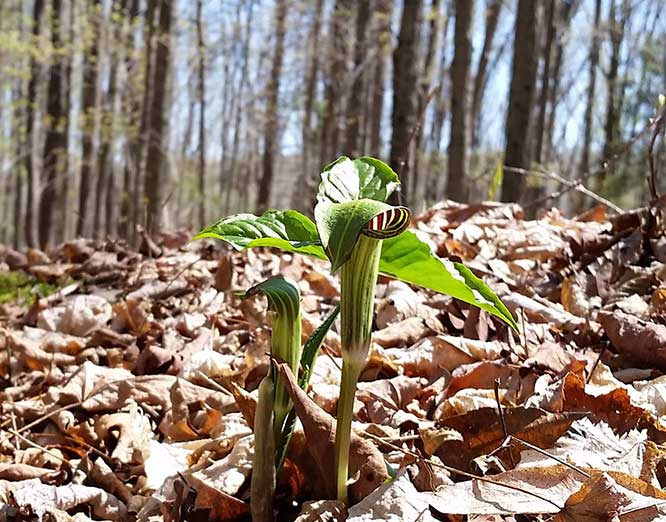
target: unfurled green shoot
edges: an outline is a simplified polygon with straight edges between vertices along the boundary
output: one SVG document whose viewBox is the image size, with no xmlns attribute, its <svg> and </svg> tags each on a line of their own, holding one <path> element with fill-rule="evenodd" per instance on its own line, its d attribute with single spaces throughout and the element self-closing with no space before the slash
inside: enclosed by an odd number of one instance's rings
<svg viewBox="0 0 666 522">
<path fill-rule="evenodd" d="M 249 297 L 261 293 L 267 297 L 269 311 L 273 312 L 271 342 L 271 366 L 267 375 L 260 384 L 254 430 L 255 436 L 255 452 L 251 488 L 251 509 L 254 520 L 272 520 L 271 501 L 266 505 L 266 498 L 273 499 L 276 472 L 279 472 L 287 452 L 289 442 L 295 423 L 295 414 L 283 381 L 276 378 L 273 360 L 287 363 L 295 374 L 298 374 L 299 364 L 302 369 L 299 385 L 306 389 L 317 354 L 330 328 L 338 314 L 338 306 L 334 309 L 319 327 L 311 335 L 301 350 L 301 320 L 300 293 L 297 283 L 279 276 L 267 280 L 248 290 L 245 295 Z"/>
<path fill-rule="evenodd" d="M 435 255 L 429 245 L 407 229 L 410 219 L 410 209 L 388 205 L 387 200 L 399 185 L 398 176 L 388 165 L 374 158 L 364 157 L 354 160 L 342 157 L 324 168 L 314 211 L 315 222 L 295 210 L 280 211 L 270 210 L 260 216 L 241 214 L 224 218 L 199 233 L 196 238 L 214 237 L 226 241 L 238 249 L 258 247 L 272 247 L 330 260 L 332 272 L 341 271 L 340 314 L 343 364 L 341 390 L 338 406 L 336 441 L 336 466 L 338 499 L 347 502 L 349 448 L 353 401 L 358 378 L 364 366 L 371 340 L 375 287 L 378 273 L 449 295 L 486 311 L 516 329 L 514 318 L 498 297 L 468 269 L 461 264 L 442 259 Z"/>
</svg>

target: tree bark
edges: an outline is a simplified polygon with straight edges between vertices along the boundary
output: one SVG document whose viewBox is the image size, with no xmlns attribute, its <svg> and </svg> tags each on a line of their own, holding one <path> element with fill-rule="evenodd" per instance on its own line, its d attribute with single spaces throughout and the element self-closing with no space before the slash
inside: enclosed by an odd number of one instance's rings
<svg viewBox="0 0 666 522">
<path fill-rule="evenodd" d="M 606 114 L 604 128 L 604 136 L 603 157 L 607 164 L 606 168 L 599 178 L 598 190 L 602 190 L 606 177 L 613 172 L 614 168 L 612 157 L 616 150 L 620 115 L 619 109 L 621 94 L 618 87 L 618 82 L 621 47 L 624 38 L 625 26 L 627 20 L 628 6 L 627 0 L 623 0 L 622 13 L 619 20 L 617 14 L 616 0 L 610 0 L 608 20 L 611 45 L 611 51 L 609 67 L 606 75 L 607 89 L 607 97 Z"/>
<path fill-rule="evenodd" d="M 158 31 L 158 38 L 156 42 L 154 72 L 152 86 L 153 90 L 150 111 L 148 140 L 144 189 L 147 210 L 146 231 L 151 235 L 161 232 L 164 198 L 164 183 L 163 170 L 166 165 L 165 159 L 166 125 L 166 92 L 169 69 L 170 38 L 172 15 L 172 0 L 161 0 L 159 12 Z"/>
<path fill-rule="evenodd" d="M 198 171 L 199 193 L 200 198 L 198 212 L 199 225 L 202 227 L 206 225 L 206 143 L 205 139 L 206 123 L 206 94 L 205 71 L 206 67 L 205 44 L 202 17 L 202 0 L 197 0 L 196 17 L 196 25 L 198 52 L 198 101 L 199 105 L 198 148 Z"/>
<path fill-rule="evenodd" d="M 391 167 L 398 172 L 401 178 L 401 185 L 405 201 L 409 202 L 409 195 L 408 188 L 411 182 L 410 171 L 412 156 L 410 149 L 418 120 L 418 90 L 414 87 L 418 85 L 419 73 L 419 36 L 421 28 L 423 4 L 423 0 L 412 0 L 404 3 L 397 46 L 393 54 L 393 97 L 392 120 L 392 135 L 390 161 Z"/>
<path fill-rule="evenodd" d="M 94 137 L 97 125 L 97 113 L 96 108 L 97 97 L 99 38 L 99 17 L 101 13 L 101 0 L 92 0 L 87 12 L 88 20 L 91 30 L 91 40 L 88 44 L 83 59 L 83 84 L 81 94 L 81 118 L 83 122 L 82 129 L 82 150 L 79 192 L 79 205 L 76 229 L 77 236 L 83 236 L 89 232 L 87 223 L 90 194 L 95 159 L 94 150 Z"/>
<path fill-rule="evenodd" d="M 541 90 L 539 98 L 539 107 L 537 119 L 537 125 L 535 133 L 535 151 L 534 155 L 536 163 L 541 163 L 544 144 L 546 116 L 547 112 L 547 107 L 550 95 L 551 66 L 552 50 L 553 44 L 556 37 L 555 16 L 555 11 L 556 7 L 555 0 L 550 0 L 547 12 L 547 26 L 546 39 L 543 52 L 543 65 L 541 85 Z"/>
<path fill-rule="evenodd" d="M 38 94 L 37 90 L 41 66 L 33 54 L 30 61 L 30 76 L 27 89 L 27 105 L 25 113 L 26 123 L 26 146 L 24 164 L 27 177 L 27 187 L 25 217 L 25 240 L 28 246 L 35 246 L 36 242 L 34 217 L 35 211 L 36 184 L 34 163 L 36 146 L 38 141 L 34 125 Z M 32 30 L 33 44 L 37 45 L 44 8 L 45 0 L 34 0 L 32 16 Z"/>
<path fill-rule="evenodd" d="M 580 175 L 586 175 L 590 173 L 590 152 L 593 121 L 593 116 L 596 87 L 597 68 L 599 61 L 599 50 L 600 42 L 599 33 L 601 13 L 601 0 L 595 0 L 594 22 L 589 60 L 589 79 L 587 91 L 587 100 L 584 118 L 584 134 L 580 170 Z"/>
<path fill-rule="evenodd" d="M 45 249 L 52 237 L 53 213 L 53 205 L 58 196 L 57 191 L 58 178 L 62 175 L 62 159 L 66 152 L 67 115 L 63 101 L 65 74 L 63 59 L 60 54 L 63 45 L 62 32 L 63 8 L 61 0 L 52 0 L 51 27 L 51 41 L 53 48 L 53 53 L 50 66 L 47 93 L 47 119 L 45 143 L 43 153 L 43 177 L 39 208 L 38 233 L 40 247 Z"/>
<path fill-rule="evenodd" d="M 376 0 L 374 18 L 376 25 L 377 56 L 375 60 L 375 66 L 371 97 L 372 99 L 370 132 L 368 150 L 372 156 L 381 157 L 381 129 L 385 94 L 386 72 L 386 64 L 391 51 L 392 43 L 391 22 L 393 11 L 393 0 Z"/>
<path fill-rule="evenodd" d="M 272 65 L 267 90 L 267 105 L 264 138 L 264 147 L 262 164 L 263 169 L 256 207 L 261 211 L 267 210 L 270 201 L 276 157 L 279 140 L 278 106 L 281 75 L 284 56 L 284 43 L 286 27 L 287 5 L 287 0 L 277 0 L 275 15 L 275 46 Z"/>
<path fill-rule="evenodd" d="M 529 169 L 531 161 L 529 141 L 530 129 L 530 118 L 534 97 L 536 74 L 536 29 L 537 18 L 536 14 L 537 4 L 532 0 L 519 0 L 515 26 L 515 30 L 512 74 L 505 134 L 506 140 L 504 159 L 504 164 L 509 167 L 515 167 Z M 505 170 L 502 185 L 502 202 L 519 201 L 525 188 L 525 178 L 521 174 Z"/>
<path fill-rule="evenodd" d="M 486 6 L 485 27 L 485 31 L 484 40 L 474 80 L 472 99 L 471 118 L 472 122 L 471 127 L 471 142 L 474 147 L 479 146 L 479 134 L 481 105 L 486 82 L 489 62 L 495 36 L 503 3 L 502 0 L 490 0 Z"/>
<path fill-rule="evenodd" d="M 340 136 L 341 132 L 340 119 L 342 112 L 343 93 L 348 73 L 348 68 L 347 64 L 349 51 L 350 16 L 354 3 L 350 0 L 336 0 L 331 20 L 331 42 L 325 92 L 325 106 L 322 129 L 320 152 L 320 165 L 322 166 L 333 161 L 340 151 Z"/>
<path fill-rule="evenodd" d="M 454 56 L 451 68 L 452 91 L 451 100 L 451 133 L 448 151 L 448 170 L 446 191 L 447 197 L 456 201 L 463 202 L 467 201 L 467 183 L 469 131 L 469 78 L 472 54 L 472 46 L 471 35 L 473 15 L 473 0 L 456 0 L 455 5 Z"/>
<path fill-rule="evenodd" d="M 115 106 L 117 86 L 117 77 L 120 48 L 114 43 L 122 41 L 122 19 L 118 16 L 125 12 L 127 0 L 115 0 L 112 4 L 112 13 L 110 22 L 112 39 L 109 50 L 110 60 L 110 68 L 104 102 L 103 103 L 100 134 L 100 144 L 97 165 L 98 169 L 97 184 L 95 195 L 95 205 L 93 232 L 96 237 L 100 237 L 102 233 L 102 216 L 104 216 L 104 229 L 107 235 L 112 235 L 115 231 L 115 224 L 113 219 L 114 187 L 114 177 L 113 160 L 110 155 L 116 133 L 115 114 Z"/>
<path fill-rule="evenodd" d="M 134 46 L 134 26 L 140 15 L 140 0 L 132 0 L 129 9 L 126 14 L 124 39 L 125 53 L 124 73 L 125 77 L 125 87 L 122 94 L 122 106 L 126 109 L 125 117 L 127 121 L 128 129 L 126 133 L 126 154 L 123 172 L 122 191 L 120 205 L 119 228 L 119 235 L 126 239 L 131 239 L 131 225 L 136 224 L 136 210 L 133 205 L 133 200 L 131 196 L 135 179 L 139 177 L 140 157 L 141 147 L 137 130 L 140 118 L 139 114 L 138 91 L 136 77 L 137 63 Z"/>
<path fill-rule="evenodd" d="M 316 132 L 312 129 L 313 122 L 317 81 L 320 63 L 319 48 L 324 4 L 323 0 L 317 0 L 314 10 L 314 16 L 308 39 L 308 68 L 305 85 L 305 101 L 302 131 L 302 145 L 303 155 L 302 168 L 300 176 L 299 185 L 306 193 L 306 197 L 313 192 L 315 178 L 311 163 L 314 153 Z M 303 205 L 303 194 L 299 191 L 294 191 L 292 198 L 292 207 Z"/>
<path fill-rule="evenodd" d="M 357 0 L 356 33 L 354 49 L 354 62 L 352 74 L 353 78 L 347 109 L 345 127 L 346 133 L 343 154 L 352 157 L 356 157 L 362 154 L 359 145 L 359 131 L 361 127 L 361 119 L 363 115 L 363 106 L 362 102 L 364 91 L 364 83 L 366 78 L 365 69 L 365 60 L 367 52 L 367 28 L 371 22 L 370 0 Z"/>
</svg>

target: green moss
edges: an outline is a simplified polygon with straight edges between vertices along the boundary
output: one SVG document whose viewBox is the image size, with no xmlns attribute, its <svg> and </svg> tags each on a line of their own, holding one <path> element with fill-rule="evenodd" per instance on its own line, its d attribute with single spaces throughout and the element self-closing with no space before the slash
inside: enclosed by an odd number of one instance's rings
<svg viewBox="0 0 666 522">
<path fill-rule="evenodd" d="M 0 274 L 0 303 L 17 302 L 18 304 L 31 305 L 38 296 L 47 296 L 54 293 L 58 290 L 58 286 L 52 284 L 40 282 L 30 276 L 24 272 L 19 271 L 15 271 L 4 274 Z"/>
</svg>

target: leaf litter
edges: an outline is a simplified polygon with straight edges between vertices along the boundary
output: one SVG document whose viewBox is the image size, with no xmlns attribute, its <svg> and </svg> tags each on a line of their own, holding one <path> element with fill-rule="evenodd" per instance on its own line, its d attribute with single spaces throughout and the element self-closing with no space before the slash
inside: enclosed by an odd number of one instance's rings
<svg viewBox="0 0 666 522">
<path fill-rule="evenodd" d="M 520 206 L 496 204 L 460 205 L 444 201 L 414 220 L 414 227 L 440 256 L 462 261 L 493 288 L 518 320 L 518 335 L 487 314 L 450 298 L 381 277 L 377 290 L 374 343 L 359 384 L 354 407 L 349 509 L 334 500 L 333 447 L 341 361 L 337 326 L 330 331 L 313 369 L 309 391 L 303 394 L 286 366 L 279 366 L 300 417 L 285 464 L 278 477 L 274 510 L 278 520 L 608 521 L 666 521 L 666 376 L 666 264 L 656 244 L 663 231 L 651 229 L 637 212 L 609 218 L 601 209 L 571 220 L 552 209 L 536 220 L 525 220 Z M 0 246 L 0 271 L 35 285 L 0 304 L 0 365 L 2 406 L 0 422 L 0 517 L 9 520 L 209 520 L 248 520 L 258 385 L 269 370 L 270 320 L 264 301 L 239 299 L 238 293 L 279 272 L 299 282 L 302 294 L 304 340 L 336 305 L 340 286 L 321 261 L 265 250 L 237 253 L 211 241 L 188 243 L 186 233 L 146 241 L 138 253 L 120 242 L 77 240 L 44 252 L 33 250 L 25 254 Z"/>
</svg>

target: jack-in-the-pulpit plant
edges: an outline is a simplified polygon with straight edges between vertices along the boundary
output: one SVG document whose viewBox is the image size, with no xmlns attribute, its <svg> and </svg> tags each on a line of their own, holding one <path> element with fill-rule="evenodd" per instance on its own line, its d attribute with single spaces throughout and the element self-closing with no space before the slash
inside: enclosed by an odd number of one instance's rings
<svg viewBox="0 0 666 522">
<path fill-rule="evenodd" d="M 293 407 L 283 381 L 276 378 L 274 366 L 271 361 L 271 368 L 260 384 L 254 428 L 255 438 L 255 447 L 251 488 L 251 508 L 253 520 L 261 522 L 272 520 L 272 502 L 276 474 L 281 468 L 294 425 L 295 418 Z M 301 350 L 301 318 L 300 293 L 298 285 L 289 279 L 279 276 L 268 279 L 246 291 L 245 298 L 261 293 L 267 297 L 269 311 L 273 313 L 271 335 L 271 358 L 288 364 L 294 373 L 298 372 L 299 363 L 304 370 L 298 384 L 305 390 L 318 351 L 328 331 L 338 314 L 337 306 L 312 334 Z"/>
<path fill-rule="evenodd" d="M 364 366 L 371 340 L 375 287 L 378 273 L 449 295 L 482 309 L 504 321 L 512 327 L 516 327 L 513 317 L 498 297 L 465 266 L 437 257 L 428 245 L 407 228 L 411 216 L 408 208 L 388 205 L 387 200 L 399 185 L 398 176 L 388 165 L 374 158 L 364 157 L 353 160 L 342 156 L 323 170 L 314 212 L 315 222 L 295 210 L 280 211 L 270 210 L 260 216 L 240 214 L 222 219 L 199 233 L 196 238 L 212 237 L 224 240 L 239 249 L 257 247 L 273 247 L 330 260 L 332 273 L 340 271 L 341 285 L 340 308 L 343 367 L 340 397 L 338 407 L 336 441 L 336 465 L 338 498 L 346 502 L 347 496 L 348 466 L 352 408 L 358 377 Z"/>
</svg>

